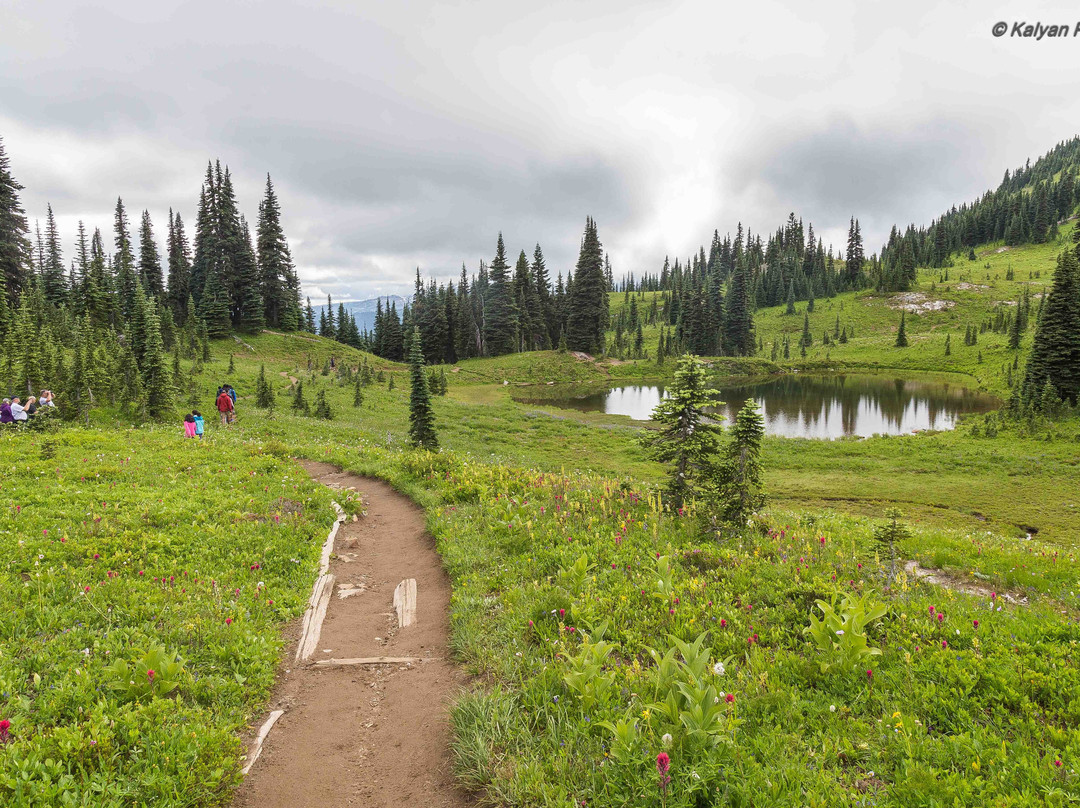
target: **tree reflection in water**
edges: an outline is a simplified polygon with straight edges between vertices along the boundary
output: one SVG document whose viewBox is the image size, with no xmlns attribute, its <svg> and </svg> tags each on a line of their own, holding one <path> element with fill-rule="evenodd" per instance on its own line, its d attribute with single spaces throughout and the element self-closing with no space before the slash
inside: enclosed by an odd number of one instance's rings
<svg viewBox="0 0 1080 808">
<path fill-rule="evenodd" d="M 998 408 L 1001 401 L 991 396 L 950 382 L 867 374 L 791 375 L 730 385 L 719 379 L 714 384 L 725 404 L 716 410 L 730 422 L 746 398 L 754 398 L 762 409 L 768 434 L 790 437 L 831 438 L 880 434 L 902 434 L 925 429 L 944 430 L 953 428 L 960 414 L 985 412 Z M 543 403 L 580 410 L 626 415 L 638 420 L 647 420 L 664 393 L 664 386 L 659 384 L 638 384 L 602 389 L 565 386 L 550 389 L 552 396 L 542 399 L 519 399 L 527 403 Z"/>
</svg>

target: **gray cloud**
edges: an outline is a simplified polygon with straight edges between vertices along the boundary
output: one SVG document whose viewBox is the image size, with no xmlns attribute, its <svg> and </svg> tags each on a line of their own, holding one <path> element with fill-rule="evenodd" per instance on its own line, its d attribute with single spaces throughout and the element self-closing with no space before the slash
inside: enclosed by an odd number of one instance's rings
<svg viewBox="0 0 1080 808">
<path fill-rule="evenodd" d="M 266 172 L 273 174 L 301 277 L 313 294 L 352 298 L 407 290 L 416 266 L 444 279 L 491 256 L 500 229 L 513 253 L 541 241 L 553 272 L 572 268 L 586 215 L 595 216 L 618 273 L 656 271 L 666 254 L 683 255 L 740 220 L 755 230 L 772 231 L 792 209 L 839 247 L 850 215 L 858 216 L 874 250 L 894 223 L 922 222 L 996 184 L 1004 170 L 1074 134 L 1080 101 L 1074 90 L 1074 43 L 1021 43 L 990 37 L 989 27 L 1012 12 L 972 1 L 943 8 L 927 0 L 908 3 L 903 14 L 850 0 L 796 7 L 768 0 L 738 8 L 705 0 L 536 4 L 503 0 L 366 4 L 332 0 L 303 5 L 275 0 L 254 5 L 180 0 L 104 8 L 68 0 L 47 3 L 11 0 L 0 28 L 0 126 L 31 216 L 40 218 L 51 201 L 70 243 L 78 218 L 107 230 L 118 194 L 133 212 L 149 208 L 161 239 L 170 205 L 191 221 L 206 160 L 219 157 L 232 168 L 243 210 L 253 222 Z"/>
</svg>

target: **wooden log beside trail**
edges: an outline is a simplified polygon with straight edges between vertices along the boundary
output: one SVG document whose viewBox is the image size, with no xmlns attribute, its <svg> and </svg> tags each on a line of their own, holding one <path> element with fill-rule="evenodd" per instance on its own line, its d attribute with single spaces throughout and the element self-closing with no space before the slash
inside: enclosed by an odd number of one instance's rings
<svg viewBox="0 0 1080 808">
<path fill-rule="evenodd" d="M 397 613 L 398 623 L 401 628 L 408 627 L 416 622 L 416 580 L 411 578 L 403 581 L 395 588 L 393 603 Z"/>
</svg>

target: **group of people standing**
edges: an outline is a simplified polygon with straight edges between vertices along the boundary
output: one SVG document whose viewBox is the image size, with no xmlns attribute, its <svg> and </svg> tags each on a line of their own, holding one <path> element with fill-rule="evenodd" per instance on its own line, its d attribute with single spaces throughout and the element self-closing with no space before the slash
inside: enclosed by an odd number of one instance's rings
<svg viewBox="0 0 1080 808">
<path fill-rule="evenodd" d="M 36 414 L 39 409 L 56 407 L 52 391 L 42 390 L 40 397 L 29 396 L 24 405 L 20 396 L 5 398 L 0 403 L 0 424 L 18 423 L 25 423 Z"/>
<path fill-rule="evenodd" d="M 218 389 L 215 401 L 215 406 L 219 412 L 222 425 L 226 426 L 235 420 L 235 406 L 237 395 L 233 387 L 227 384 L 223 384 Z M 204 433 L 204 418 L 197 410 L 193 410 L 184 416 L 184 422 L 185 436 L 191 438 L 202 438 Z"/>
</svg>

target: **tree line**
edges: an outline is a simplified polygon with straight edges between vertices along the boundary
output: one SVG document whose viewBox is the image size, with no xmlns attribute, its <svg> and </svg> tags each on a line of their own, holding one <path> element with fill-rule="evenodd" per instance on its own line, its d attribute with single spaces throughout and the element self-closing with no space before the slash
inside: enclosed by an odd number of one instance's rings
<svg viewBox="0 0 1080 808">
<path fill-rule="evenodd" d="M 256 331 L 266 326 L 293 331 L 303 326 L 299 281 L 281 224 L 281 208 L 268 175 L 254 236 L 238 205 L 230 172 L 218 162 L 208 164 L 198 200 L 193 247 L 180 214 L 169 210 L 164 257 L 159 249 L 151 216 L 144 209 L 134 233 L 126 206 L 119 197 L 115 205 L 108 249 L 101 229 L 78 222 L 74 254 L 65 260 L 53 207 L 47 205 L 44 231 L 37 224 L 32 233 L 19 196 L 22 189 L 0 138 L 0 346 L 0 382 L 7 391 L 29 391 L 48 385 L 62 393 L 57 400 L 64 413 L 85 415 L 91 405 L 116 402 L 151 416 L 163 414 L 193 383 L 180 372 L 180 356 L 201 362 L 209 358 L 208 339 L 229 335 L 232 329 Z"/>
</svg>

